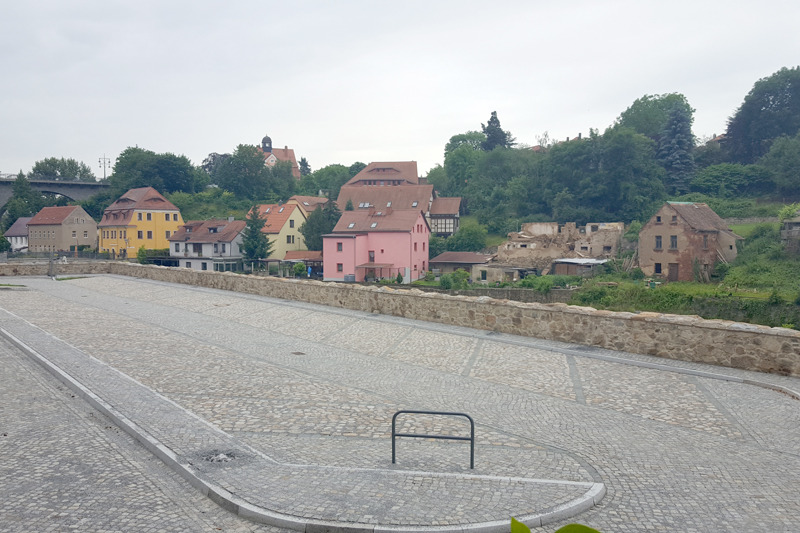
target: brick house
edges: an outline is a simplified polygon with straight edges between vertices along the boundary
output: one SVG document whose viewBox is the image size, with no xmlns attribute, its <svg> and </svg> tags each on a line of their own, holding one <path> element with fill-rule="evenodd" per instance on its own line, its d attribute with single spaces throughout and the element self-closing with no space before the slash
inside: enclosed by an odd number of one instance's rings
<svg viewBox="0 0 800 533">
<path fill-rule="evenodd" d="M 663 277 L 670 281 L 691 281 L 699 278 L 707 281 L 717 262 L 729 263 L 737 256 L 736 241 L 742 238 L 731 231 L 723 220 L 706 203 L 666 202 L 639 232 L 638 251 L 639 265 L 646 276 Z"/>
</svg>

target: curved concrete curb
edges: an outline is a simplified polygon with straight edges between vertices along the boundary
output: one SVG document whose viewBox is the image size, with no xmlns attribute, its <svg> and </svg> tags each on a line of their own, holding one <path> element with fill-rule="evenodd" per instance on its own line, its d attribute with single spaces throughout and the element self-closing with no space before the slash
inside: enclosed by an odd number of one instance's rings
<svg viewBox="0 0 800 533">
<path fill-rule="evenodd" d="M 456 525 L 436 526 L 396 526 L 330 521 L 302 518 L 274 511 L 254 505 L 222 488 L 217 484 L 204 478 L 189 464 L 182 462 L 174 452 L 79 381 L 8 331 L 0 327 L 0 335 L 39 364 L 76 394 L 112 421 L 204 495 L 225 509 L 245 519 L 259 523 L 310 533 L 346 532 L 353 533 L 507 533 L 511 516 L 504 520 Z M 569 502 L 545 510 L 539 513 L 514 517 L 530 527 L 537 527 L 575 516 L 589 509 L 602 500 L 607 491 L 603 483 L 577 483 L 573 484 L 589 486 L 587 492 Z"/>
</svg>

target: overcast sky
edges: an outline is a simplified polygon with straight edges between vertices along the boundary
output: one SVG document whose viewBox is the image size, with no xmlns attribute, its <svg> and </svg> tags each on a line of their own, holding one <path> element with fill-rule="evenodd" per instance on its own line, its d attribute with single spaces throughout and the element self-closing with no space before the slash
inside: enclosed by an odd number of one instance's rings
<svg viewBox="0 0 800 533">
<path fill-rule="evenodd" d="M 128 146 L 186 155 L 197 165 L 211 152 L 232 152 L 238 144 L 258 144 L 267 133 L 276 147 L 290 146 L 315 169 L 334 163 L 417 160 L 421 175 L 442 162 L 444 146 L 452 135 L 478 129 L 496 110 L 502 126 L 522 143 L 534 146 L 545 131 L 556 140 L 607 128 L 634 100 L 646 94 L 683 93 L 695 109 L 694 134 L 701 137 L 725 132 L 726 122 L 758 79 L 800 63 L 800 1 L 785 1 L 570 1 L 337 1 L 97 1 L 4 1 L 0 23 L 0 173 L 28 172 L 35 161 L 51 156 L 83 160 L 102 178 L 99 157 L 114 159 Z"/>
</svg>

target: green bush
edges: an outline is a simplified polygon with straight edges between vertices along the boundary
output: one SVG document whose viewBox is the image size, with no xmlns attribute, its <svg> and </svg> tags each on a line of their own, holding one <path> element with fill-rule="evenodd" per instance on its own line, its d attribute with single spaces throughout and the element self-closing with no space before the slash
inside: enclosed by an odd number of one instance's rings
<svg viewBox="0 0 800 533">
<path fill-rule="evenodd" d="M 451 290 L 453 286 L 453 277 L 449 274 L 444 274 L 440 276 L 440 288 L 447 290 Z"/>
</svg>

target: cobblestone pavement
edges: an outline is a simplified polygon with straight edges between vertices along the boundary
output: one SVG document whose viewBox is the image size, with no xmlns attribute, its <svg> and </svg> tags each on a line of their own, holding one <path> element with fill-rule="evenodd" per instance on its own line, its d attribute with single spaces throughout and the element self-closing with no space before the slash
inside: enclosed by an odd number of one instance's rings
<svg viewBox="0 0 800 533">
<path fill-rule="evenodd" d="M 40 278 L 16 278 L 26 289 L 1 291 L 0 326 L 65 370 L 171 449 L 195 474 L 252 503 L 296 517 L 375 525 L 440 525 L 484 522 L 535 513 L 579 499 L 600 483 L 608 491 L 598 505 L 572 519 L 605 531 L 796 531 L 800 526 L 800 505 L 795 487 L 800 471 L 800 403 L 786 394 L 736 381 L 750 379 L 800 391 L 800 380 L 700 365 L 246 295 L 120 277 L 100 276 L 58 282 Z M 468 469 L 468 447 L 451 442 L 398 439 L 398 465 L 391 465 L 390 416 L 400 408 L 468 412 L 476 421 L 476 469 Z M 180 527 L 162 526 L 166 530 L 195 530 L 202 497 L 170 503 L 168 497 L 189 490 L 179 478 L 167 476 L 161 470 L 120 474 L 124 467 L 109 466 L 109 477 L 128 475 L 134 518 L 137 494 L 166 513 Z M 37 494 L 35 477 L 79 461 L 47 425 L 36 427 L 46 448 L 2 466 L 0 484 L 17 475 L 31 475 L 31 492 L 22 491 L 21 502 L 34 501 L 44 509 L 57 508 L 70 496 Z M 463 434 L 464 422 L 433 417 L 402 416 L 399 431 Z M 3 406 L 3 418 L 25 427 L 26 414 L 19 401 Z M 101 479 L 85 478 L 82 495 L 104 495 Z M 35 521 L 43 518 L 20 504 L 13 519 Z M 1 374 L 4 384 L 20 371 L 20 360 Z M 27 364 L 27 374 L 44 384 L 43 372 Z M 226 530 L 247 527 L 238 522 L 216 526 Z M 126 448 L 116 455 L 137 466 Z M 17 450 L 13 438 L 1 436 L 4 446 Z M 540 531 L 554 531 L 564 521 L 543 526 Z M 64 394 L 55 404 L 71 405 Z M 81 519 L 95 525 L 94 515 Z"/>
<path fill-rule="evenodd" d="M 235 516 L 203 496 L 127 435 L 4 340 L 0 339 L 0 493 L 4 496 L 0 512 L 0 530 L 7 532 L 126 531 L 149 532 L 204 532 L 217 531 L 248 532 L 277 532 L 281 529 L 257 524 Z"/>
</svg>

